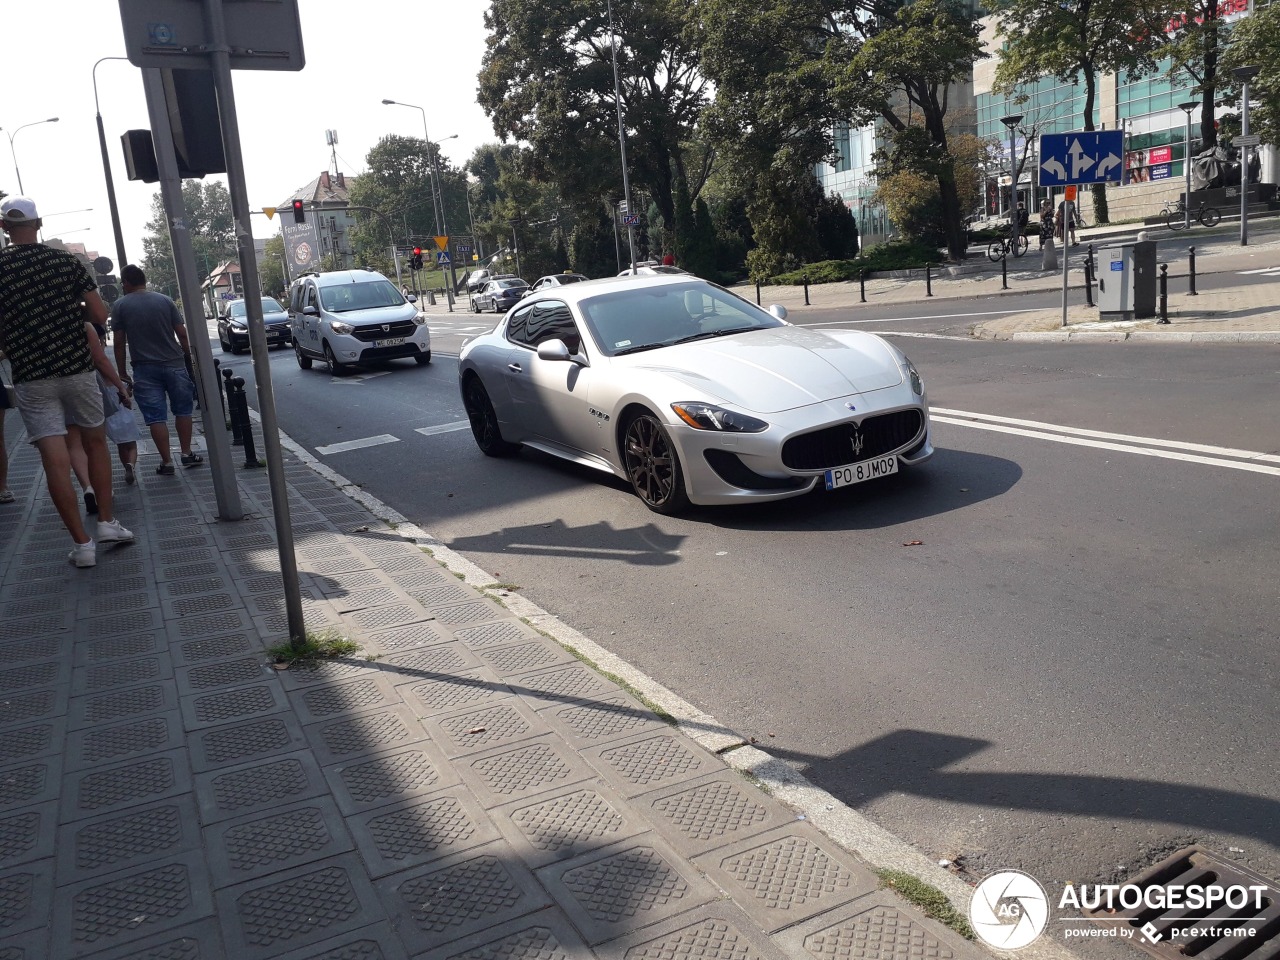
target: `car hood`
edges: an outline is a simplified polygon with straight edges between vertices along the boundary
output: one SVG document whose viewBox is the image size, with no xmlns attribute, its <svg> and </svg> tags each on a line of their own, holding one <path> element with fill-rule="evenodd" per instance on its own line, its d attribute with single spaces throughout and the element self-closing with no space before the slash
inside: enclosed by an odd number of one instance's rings
<svg viewBox="0 0 1280 960">
<path fill-rule="evenodd" d="M 287 324 L 289 321 L 289 315 L 283 312 L 274 311 L 264 313 L 263 318 L 264 325 Z M 227 318 L 229 323 L 238 324 L 243 326 L 247 326 L 247 317 L 241 316 Z"/>
<path fill-rule="evenodd" d="M 856 331 L 817 331 L 789 325 L 678 345 L 621 359 L 634 362 L 636 368 L 649 370 L 683 382 L 701 393 L 747 410 L 765 414 L 783 411 L 842 397 L 897 386 L 903 379 L 894 351 L 880 337 Z"/>
<path fill-rule="evenodd" d="M 383 324 L 413 319 L 417 313 L 417 308 L 412 304 L 405 304 L 349 311 L 341 313 L 330 313 L 331 318 L 339 321 L 357 326 Z"/>
</svg>

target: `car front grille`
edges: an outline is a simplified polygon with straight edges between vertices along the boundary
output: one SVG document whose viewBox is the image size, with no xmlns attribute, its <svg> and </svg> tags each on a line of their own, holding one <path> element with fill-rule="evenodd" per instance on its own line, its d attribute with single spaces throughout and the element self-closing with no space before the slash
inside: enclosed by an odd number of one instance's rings
<svg viewBox="0 0 1280 960">
<path fill-rule="evenodd" d="M 407 338 L 412 336 L 416 328 L 416 324 L 411 320 L 407 320 L 386 324 L 374 324 L 355 327 L 351 336 L 361 341 L 366 342 L 401 337 Z"/>
<path fill-rule="evenodd" d="M 796 470 L 820 470 L 869 460 L 896 450 L 910 443 L 921 431 L 923 420 L 920 409 L 909 409 L 865 418 L 861 423 L 847 422 L 790 438 L 782 447 L 782 461 L 788 468 Z"/>
</svg>

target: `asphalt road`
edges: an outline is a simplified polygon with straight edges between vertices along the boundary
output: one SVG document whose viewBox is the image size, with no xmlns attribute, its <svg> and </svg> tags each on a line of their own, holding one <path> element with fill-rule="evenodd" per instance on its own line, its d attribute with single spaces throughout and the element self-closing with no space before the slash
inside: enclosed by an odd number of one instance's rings
<svg viewBox="0 0 1280 960">
<path fill-rule="evenodd" d="M 461 314 L 436 322 L 436 361 L 422 369 L 404 361 L 352 378 L 300 371 L 287 351 L 271 355 L 281 427 L 328 464 L 537 602 L 731 727 L 802 769 L 815 782 L 936 858 L 956 861 L 973 874 L 1018 866 L 1048 883 L 1125 875 L 1193 838 L 1280 878 L 1279 673 L 1276 646 L 1280 461 L 1169 445 L 1179 443 L 1276 454 L 1280 440 L 1274 409 L 1280 347 L 1252 345 L 1022 344 L 942 339 L 901 340 L 926 379 L 935 415 L 936 458 L 922 469 L 850 489 L 761 507 L 705 510 L 674 520 L 649 513 L 619 481 L 531 452 L 500 462 L 479 455 L 465 426 L 449 347 L 494 320 Z M 347 450 L 332 446 L 385 434 L 396 440 Z M 982 310 L 990 301 L 948 301 L 948 313 Z M 943 322 L 917 319 L 885 324 L 878 333 Z"/>
</svg>

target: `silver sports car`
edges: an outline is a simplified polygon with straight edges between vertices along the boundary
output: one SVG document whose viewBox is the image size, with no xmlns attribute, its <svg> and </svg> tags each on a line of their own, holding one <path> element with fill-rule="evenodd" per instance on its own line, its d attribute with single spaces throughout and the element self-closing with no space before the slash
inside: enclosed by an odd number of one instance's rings
<svg viewBox="0 0 1280 960">
<path fill-rule="evenodd" d="M 764 310 L 720 287 L 685 274 L 587 281 L 533 295 L 517 304 L 491 332 L 467 342 L 460 354 L 460 389 L 476 443 L 488 456 L 508 456 L 523 444 L 627 479 L 649 509 L 669 515 L 689 505 L 773 500 L 805 494 L 821 482 L 829 490 L 898 472 L 900 466 L 920 464 L 932 455 L 927 400 L 921 378 L 909 360 L 885 339 L 859 331 L 802 328 L 787 323 L 781 306 Z"/>
</svg>

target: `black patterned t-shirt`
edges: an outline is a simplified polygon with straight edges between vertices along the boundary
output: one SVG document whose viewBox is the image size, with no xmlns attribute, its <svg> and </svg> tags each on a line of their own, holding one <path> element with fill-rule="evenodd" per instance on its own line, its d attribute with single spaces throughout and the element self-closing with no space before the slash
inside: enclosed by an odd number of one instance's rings
<svg viewBox="0 0 1280 960">
<path fill-rule="evenodd" d="M 94 365 L 85 330 L 81 302 L 85 293 L 96 289 L 96 284 L 80 260 L 72 254 L 40 244 L 14 244 L 0 251 L 0 342 L 11 363 L 15 384 L 92 372 Z"/>
</svg>

